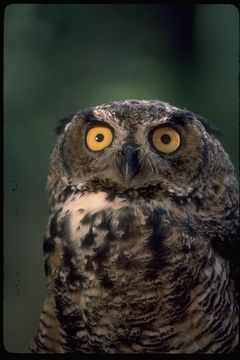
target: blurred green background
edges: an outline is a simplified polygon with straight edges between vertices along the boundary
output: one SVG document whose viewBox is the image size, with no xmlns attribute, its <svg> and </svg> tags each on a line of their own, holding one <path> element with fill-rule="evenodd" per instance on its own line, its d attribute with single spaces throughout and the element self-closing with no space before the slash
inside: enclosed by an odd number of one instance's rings
<svg viewBox="0 0 240 360">
<path fill-rule="evenodd" d="M 232 5 L 180 5 L 80 4 L 76 5 L 12 4 L 6 8 L 4 26 L 4 176 L 5 180 L 4 225 L 4 345 L 9 352 L 26 352 L 30 341 L 35 332 L 46 291 L 43 267 L 42 244 L 48 209 L 45 187 L 49 157 L 55 141 L 54 129 L 58 120 L 74 112 L 89 106 L 126 98 L 149 99 L 161 99 L 180 107 L 186 108 L 206 117 L 222 131 L 224 148 L 229 152 L 234 164 L 238 165 L 238 99 L 238 37 L 239 25 L 238 10 Z"/>
</svg>

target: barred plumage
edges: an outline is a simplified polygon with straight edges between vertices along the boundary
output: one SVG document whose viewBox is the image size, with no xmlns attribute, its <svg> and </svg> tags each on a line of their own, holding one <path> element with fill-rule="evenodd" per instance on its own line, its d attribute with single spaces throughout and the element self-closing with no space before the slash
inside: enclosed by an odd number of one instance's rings
<svg viewBox="0 0 240 360">
<path fill-rule="evenodd" d="M 48 184 L 50 192 L 50 215 L 43 246 L 48 289 L 48 295 L 40 319 L 38 331 L 31 346 L 31 352 L 61 352 L 152 353 L 218 353 L 235 351 L 238 343 L 238 308 L 236 285 L 236 259 L 238 216 L 237 182 L 232 164 L 207 122 L 193 114 L 159 101 L 145 101 L 129 100 L 110 103 L 81 112 L 69 119 L 65 119 L 58 128 L 58 142 L 52 155 Z M 170 155 L 155 149 L 149 137 L 158 126 L 168 127 L 163 145 L 172 140 L 169 127 L 180 133 L 181 146 Z M 96 126 L 111 128 L 113 139 L 106 149 L 95 152 L 89 149 L 85 139 L 88 129 Z M 97 141 L 103 141 L 104 136 L 98 136 Z"/>
</svg>

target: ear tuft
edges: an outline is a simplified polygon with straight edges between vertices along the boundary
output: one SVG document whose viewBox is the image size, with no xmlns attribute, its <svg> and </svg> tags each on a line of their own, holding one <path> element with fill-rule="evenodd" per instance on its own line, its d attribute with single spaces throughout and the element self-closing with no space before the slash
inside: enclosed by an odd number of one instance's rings
<svg viewBox="0 0 240 360">
<path fill-rule="evenodd" d="M 59 121 L 57 127 L 55 128 L 55 132 L 58 136 L 59 135 L 63 133 L 65 128 L 68 123 L 70 123 L 73 118 L 75 114 L 73 114 L 69 116 L 64 118 Z"/>
<path fill-rule="evenodd" d="M 193 113 L 193 114 L 202 124 L 205 128 L 208 133 L 211 134 L 212 134 L 218 138 L 221 138 L 223 134 L 222 133 L 219 129 L 209 122 L 203 117 L 197 114 Z"/>
</svg>

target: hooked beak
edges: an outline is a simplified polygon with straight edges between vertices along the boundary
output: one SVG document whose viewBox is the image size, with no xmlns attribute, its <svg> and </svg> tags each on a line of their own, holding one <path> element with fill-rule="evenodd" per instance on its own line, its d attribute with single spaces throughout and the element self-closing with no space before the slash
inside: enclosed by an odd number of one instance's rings
<svg viewBox="0 0 240 360">
<path fill-rule="evenodd" d="M 123 174 L 126 181 L 128 183 L 140 172 L 139 155 L 137 145 L 130 143 L 126 143 L 123 147 L 121 153 L 120 170 L 122 174 Z"/>
</svg>

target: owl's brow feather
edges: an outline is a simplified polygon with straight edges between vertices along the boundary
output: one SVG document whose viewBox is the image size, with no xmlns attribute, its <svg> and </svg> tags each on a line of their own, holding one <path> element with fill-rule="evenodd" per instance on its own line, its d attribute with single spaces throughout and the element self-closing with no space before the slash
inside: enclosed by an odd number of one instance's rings
<svg viewBox="0 0 240 360">
<path fill-rule="evenodd" d="M 85 120 L 86 120 L 91 123 L 99 123 L 103 122 L 102 120 L 97 118 L 93 113 L 93 112 L 88 109 L 75 113 L 74 113 L 58 121 L 58 123 L 55 129 L 55 133 L 58 135 L 62 134 L 64 131 L 67 125 L 68 124 L 69 124 L 76 115 L 79 116 L 81 115 L 84 116 Z"/>
<path fill-rule="evenodd" d="M 102 120 L 96 117 L 93 112 L 88 109 L 84 110 L 83 109 L 82 113 L 86 121 L 89 122 L 95 123 L 98 122 L 96 123 L 102 122 Z"/>
<path fill-rule="evenodd" d="M 201 122 L 205 129 L 209 134 L 213 134 L 214 136 L 218 137 L 222 135 L 221 131 L 218 129 L 206 119 L 203 117 L 199 115 L 189 111 L 175 111 L 175 112 L 171 114 L 168 118 L 169 121 L 174 124 L 182 126 L 186 125 L 188 121 L 190 121 L 194 119 L 196 119 Z"/>
</svg>

